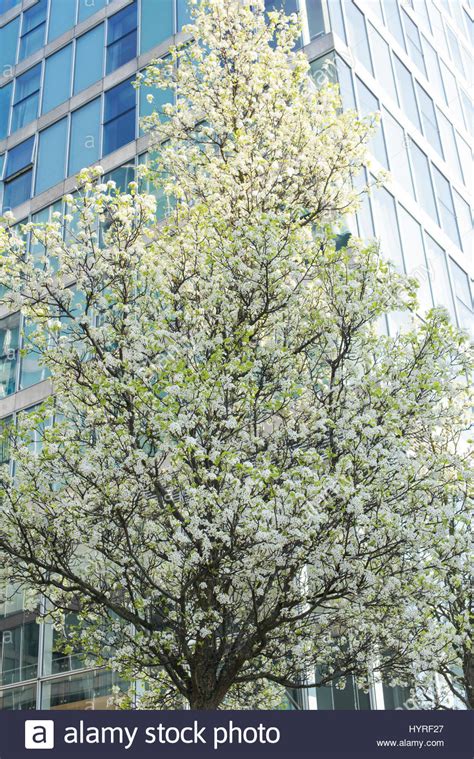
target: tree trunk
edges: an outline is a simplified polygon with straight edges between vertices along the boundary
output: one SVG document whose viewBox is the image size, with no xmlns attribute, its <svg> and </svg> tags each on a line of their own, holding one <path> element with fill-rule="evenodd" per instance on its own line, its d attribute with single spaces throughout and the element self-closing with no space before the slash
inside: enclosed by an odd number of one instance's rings
<svg viewBox="0 0 474 759">
<path fill-rule="evenodd" d="M 463 662 L 464 680 L 466 692 L 466 704 L 469 709 L 474 709 L 474 654 L 472 650 L 465 650 Z"/>
</svg>

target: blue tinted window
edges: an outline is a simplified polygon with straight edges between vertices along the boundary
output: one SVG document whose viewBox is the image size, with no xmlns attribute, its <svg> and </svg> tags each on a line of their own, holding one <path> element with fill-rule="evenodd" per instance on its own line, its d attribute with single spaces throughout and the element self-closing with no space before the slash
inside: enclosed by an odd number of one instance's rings
<svg viewBox="0 0 474 759">
<path fill-rule="evenodd" d="M 78 22 L 80 22 L 92 15 L 105 6 L 108 0 L 79 0 Z"/>
<path fill-rule="evenodd" d="M 324 33 L 324 20 L 321 0 L 307 0 L 306 5 L 310 38 L 312 39 Z"/>
<path fill-rule="evenodd" d="M 43 91 L 42 113 L 48 112 L 70 97 L 71 83 L 72 49 L 71 43 L 53 55 L 47 58 L 45 64 L 45 73 Z"/>
<path fill-rule="evenodd" d="M 135 107 L 136 96 L 136 92 L 132 85 L 132 80 L 126 80 L 105 93 L 105 103 L 104 122 L 107 122 L 114 118 Z"/>
<path fill-rule="evenodd" d="M 5 397 L 15 392 L 16 388 L 16 370 L 19 352 L 20 318 L 19 312 L 0 320 L 0 398 Z"/>
<path fill-rule="evenodd" d="M 87 33 L 78 38 L 76 46 L 76 55 L 74 77 L 74 95 L 100 79 L 103 71 L 104 41 L 104 24 L 101 24 Z"/>
<path fill-rule="evenodd" d="M 32 159 L 34 143 L 34 135 L 27 140 L 8 151 L 5 175 L 3 206 L 4 209 L 16 207 L 31 197 L 32 171 Z"/>
<path fill-rule="evenodd" d="M 8 151 L 7 163 L 5 173 L 6 178 L 10 177 L 28 166 L 32 163 L 32 155 L 34 143 L 34 136 L 33 136 Z"/>
<path fill-rule="evenodd" d="M 71 114 L 71 136 L 70 143 L 68 175 L 74 174 L 93 163 L 99 158 L 100 152 L 100 115 L 101 99 L 97 98 Z"/>
<path fill-rule="evenodd" d="M 23 19 L 20 43 L 19 60 L 24 59 L 43 46 L 45 39 L 47 0 L 39 0 L 36 4 L 23 13 Z"/>
<path fill-rule="evenodd" d="M 65 173 L 65 160 L 67 136 L 67 129 L 68 119 L 64 118 L 39 134 L 39 142 L 36 179 L 36 194 L 40 193 L 64 179 Z"/>
<path fill-rule="evenodd" d="M 49 19 L 48 41 L 54 40 L 65 32 L 73 27 L 75 23 L 76 13 L 76 0 L 51 0 Z"/>
<path fill-rule="evenodd" d="M 173 0 L 142 0 L 141 5 L 141 30 L 140 51 L 144 52 L 161 43 L 173 34 L 174 30 L 174 5 Z"/>
<path fill-rule="evenodd" d="M 31 169 L 4 183 L 3 208 L 4 210 L 13 208 L 23 203 L 31 197 L 32 173 L 32 169 Z"/>
<path fill-rule="evenodd" d="M 0 139 L 4 139 L 6 137 L 8 126 L 8 121 L 10 104 L 13 85 L 10 83 L 0 89 Z"/>
<path fill-rule="evenodd" d="M 165 120 L 168 118 L 161 112 L 163 105 L 173 102 L 173 92 L 169 89 L 160 89 L 152 87 L 141 86 L 139 90 L 139 114 L 140 118 L 147 116 L 154 112 L 158 112 L 161 120 Z M 147 99 L 148 95 L 153 95 L 153 102 L 149 103 Z M 140 133 L 144 133 L 142 129 Z"/>
<path fill-rule="evenodd" d="M 120 12 L 110 17 L 108 22 L 107 43 L 107 54 L 106 73 L 110 73 L 128 61 L 135 57 L 137 50 L 137 5 L 134 3 L 127 6 Z"/>
<path fill-rule="evenodd" d="M 5 13 L 16 5 L 20 3 L 21 0 L 0 0 L 0 14 L 1 14 Z"/>
<path fill-rule="evenodd" d="M 189 5 L 187 0 L 177 0 L 177 25 L 179 30 L 186 24 L 192 23 L 192 19 Z"/>
<path fill-rule="evenodd" d="M 136 93 L 131 84 L 131 80 L 127 80 L 105 93 L 104 132 L 104 141 L 103 154 L 106 155 L 122 146 L 135 138 L 135 113 Z"/>
<path fill-rule="evenodd" d="M 11 130 L 13 132 L 29 123 L 36 118 L 38 114 L 39 94 L 41 74 L 41 64 L 39 64 L 30 69 L 16 79 L 14 103 Z"/>
<path fill-rule="evenodd" d="M 11 75 L 13 67 L 16 62 L 16 57 L 19 29 L 20 15 L 8 24 L 0 29 L 0 75 L 5 76 Z"/>
</svg>

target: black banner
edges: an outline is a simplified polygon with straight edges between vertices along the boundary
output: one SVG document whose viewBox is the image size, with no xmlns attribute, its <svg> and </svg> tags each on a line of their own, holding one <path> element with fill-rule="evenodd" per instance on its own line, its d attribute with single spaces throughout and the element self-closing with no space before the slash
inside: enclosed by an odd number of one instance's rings
<svg viewBox="0 0 474 759">
<path fill-rule="evenodd" d="M 473 759 L 472 712 L 456 712 L 401 711 L 305 711 L 230 711 L 208 712 L 186 711 L 6 711 L 0 712 L 0 759 L 32 759 L 32 751 L 43 750 L 50 759 L 119 759 L 123 757 L 169 759 L 236 759 L 240 757 L 247 759 L 373 759 L 397 757 L 401 759 Z"/>
</svg>

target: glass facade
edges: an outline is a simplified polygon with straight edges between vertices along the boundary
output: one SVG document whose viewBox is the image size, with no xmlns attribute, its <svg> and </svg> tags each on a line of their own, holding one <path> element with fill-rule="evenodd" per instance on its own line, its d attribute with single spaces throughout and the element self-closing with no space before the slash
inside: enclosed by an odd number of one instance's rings
<svg viewBox="0 0 474 759">
<path fill-rule="evenodd" d="M 347 222 L 353 233 L 380 239 L 382 252 L 419 283 L 420 316 L 433 305 L 445 307 L 454 323 L 472 330 L 472 307 L 469 253 L 472 249 L 472 215 L 469 195 L 472 185 L 472 151 L 471 50 L 474 21 L 474 5 L 466 0 L 412 0 L 281 0 L 266 4 L 302 13 L 302 44 L 310 56 L 314 80 L 319 87 L 328 78 L 339 83 L 344 107 L 357 109 L 362 116 L 379 112 L 382 124 L 370 144 L 373 162 L 354 182 L 361 191 L 381 167 L 389 171 L 384 185 L 364 195 L 356 216 Z M 191 20 L 186 0 L 132 0 L 126 4 L 113 0 L 38 0 L 26 8 L 15 0 L 0 0 L 0 210 L 12 209 L 19 219 L 48 222 L 55 211 L 61 211 L 66 182 L 83 167 L 104 160 L 107 179 L 114 179 L 122 190 L 134 178 L 136 164 L 148 161 L 146 138 L 139 128 L 139 118 L 152 110 L 144 92 L 137 93 L 131 85 L 140 55 L 140 68 L 157 55 L 163 56 L 176 33 Z M 22 595 L 12 592 L 8 601 L 0 599 L 0 709 L 113 708 L 112 685 L 124 687 L 111 672 L 87 669 L 79 656 L 63 653 L 52 627 L 36 625 L 33 612 L 24 610 Z M 2 314 L 0 318 L 0 427 L 16 423 L 11 411 L 12 394 L 18 393 L 18 414 L 29 409 L 50 387 L 32 339 L 33 326 L 21 314 Z M 383 685 L 366 693 L 350 680 L 315 690 L 315 705 L 321 709 L 397 708 L 407 702 L 408 692 Z M 28 253 L 41 266 L 47 251 L 30 234 L 26 240 Z M 158 196 L 158 217 L 165 216 L 170 200 Z M 8 461 L 8 445 L 4 439 L 0 445 L 0 463 Z M 170 94 L 156 91 L 154 107 L 167 102 Z M 400 326 L 396 316 L 389 317 L 388 328 L 394 331 Z"/>
</svg>

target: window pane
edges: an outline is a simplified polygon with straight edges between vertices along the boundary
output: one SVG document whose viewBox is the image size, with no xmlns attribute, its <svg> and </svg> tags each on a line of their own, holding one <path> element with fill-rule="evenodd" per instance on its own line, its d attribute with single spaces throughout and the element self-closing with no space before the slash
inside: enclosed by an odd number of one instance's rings
<svg viewBox="0 0 474 759">
<path fill-rule="evenodd" d="M 400 238 L 395 207 L 395 202 L 393 196 L 383 187 L 374 190 L 372 196 L 375 209 L 375 219 L 377 223 L 377 235 L 381 241 L 381 251 L 383 256 L 391 260 L 395 265 L 399 271 L 404 272 L 404 265 L 401 251 Z"/>
<path fill-rule="evenodd" d="M 386 25 L 388 29 L 403 49 L 406 50 L 404 36 L 401 23 L 400 14 L 398 3 L 398 0 L 383 0 L 383 4 L 386 21 Z"/>
<path fill-rule="evenodd" d="M 38 108 L 39 92 L 37 92 L 14 106 L 12 116 L 11 132 L 12 133 L 26 125 L 36 118 L 38 114 Z"/>
<path fill-rule="evenodd" d="M 173 34 L 174 20 L 174 7 L 173 0 L 142 0 L 141 5 L 141 29 L 140 50 L 142 53 L 161 43 Z"/>
<path fill-rule="evenodd" d="M 3 14 L 21 2 L 21 0 L 0 0 L 0 14 Z"/>
<path fill-rule="evenodd" d="M 306 6 L 308 22 L 310 38 L 312 39 L 324 33 L 324 20 L 321 0 L 306 0 Z"/>
<path fill-rule="evenodd" d="M 337 72 L 341 97 L 343 105 L 345 109 L 356 109 L 356 107 L 351 69 L 343 59 L 339 56 L 337 56 Z"/>
<path fill-rule="evenodd" d="M 23 329 L 23 335 L 22 348 L 26 351 L 26 355 L 23 355 L 21 362 L 20 381 L 20 389 L 26 388 L 45 380 L 50 374 L 49 370 L 45 367 L 41 365 L 41 351 L 34 345 L 32 333 L 35 331 L 30 322 L 25 322 Z"/>
<path fill-rule="evenodd" d="M 451 58 L 455 65 L 463 76 L 465 75 L 463 63 L 459 46 L 458 42 L 454 33 L 449 26 L 446 26 L 447 36 L 451 53 Z"/>
<path fill-rule="evenodd" d="M 398 86 L 399 99 L 402 109 L 415 126 L 421 131 L 421 126 L 416 103 L 412 77 L 408 70 L 396 56 L 394 56 L 394 63 Z"/>
<path fill-rule="evenodd" d="M 410 277 L 414 277 L 419 282 L 418 299 L 423 311 L 432 307 L 432 301 L 428 269 L 425 257 L 421 227 L 415 219 L 401 206 L 399 206 L 399 217 L 403 248 L 405 256 L 406 266 L 406 272 Z"/>
<path fill-rule="evenodd" d="M 334 31 L 347 45 L 347 39 L 345 29 L 343 16 L 341 4 L 341 0 L 333 0 L 327 5 L 329 6 L 330 24 L 331 31 Z"/>
<path fill-rule="evenodd" d="M 440 63 L 444 85 L 446 99 L 446 103 L 452 112 L 455 119 L 462 125 L 464 125 L 464 120 L 455 77 L 452 73 L 441 60 Z"/>
<path fill-rule="evenodd" d="M 422 87 L 416 81 L 416 86 L 424 135 L 430 143 L 437 151 L 440 156 L 443 157 L 439 133 L 433 101 Z"/>
<path fill-rule="evenodd" d="M 374 228 L 369 194 L 366 192 L 361 192 L 367 183 L 365 170 L 355 178 L 355 186 L 360 192 L 361 205 L 358 210 L 357 213 L 358 228 L 359 236 L 363 238 L 369 238 L 374 236 Z"/>
<path fill-rule="evenodd" d="M 15 97 L 14 102 L 15 104 L 32 94 L 38 91 L 40 86 L 41 68 L 41 64 L 37 64 L 16 79 L 15 88 Z"/>
<path fill-rule="evenodd" d="M 405 30 L 405 34 L 407 42 L 408 53 L 412 60 L 422 73 L 426 76 L 426 72 L 418 28 L 415 24 L 403 10 L 402 14 Z"/>
<path fill-rule="evenodd" d="M 453 190 L 455 213 L 456 213 L 457 223 L 463 251 L 468 255 L 472 247 L 472 221 L 471 210 L 468 203 L 462 198 L 456 190 Z"/>
<path fill-rule="evenodd" d="M 383 684 L 384 707 L 386 710 L 405 709 L 409 708 L 404 704 L 410 704 L 410 691 L 409 687 L 395 686 L 394 687 Z"/>
<path fill-rule="evenodd" d="M 132 110 L 114 119 L 104 126 L 104 140 L 103 155 L 107 155 L 135 139 L 135 109 Z"/>
<path fill-rule="evenodd" d="M 429 81 L 436 89 L 442 99 L 445 99 L 444 89 L 441 74 L 438 56 L 435 50 L 422 34 L 421 36 L 423 52 Z"/>
<path fill-rule="evenodd" d="M 26 35 L 21 37 L 20 43 L 19 60 L 20 61 L 28 57 L 44 45 L 45 22 L 43 24 L 37 27 Z"/>
<path fill-rule="evenodd" d="M 131 59 L 136 55 L 137 45 L 137 34 L 136 30 L 137 22 L 137 4 L 133 3 L 109 18 L 107 36 L 107 56 L 106 73 L 110 73 Z"/>
<path fill-rule="evenodd" d="M 76 14 L 76 0 L 69 0 L 66 2 L 63 0 L 51 0 L 49 16 L 48 42 L 55 39 L 74 26 Z"/>
<path fill-rule="evenodd" d="M 0 691 L 0 709 L 5 710 L 36 710 L 36 685 L 29 685 L 15 688 L 10 688 Z"/>
<path fill-rule="evenodd" d="M 429 267 L 431 284 L 435 305 L 440 306 L 444 306 L 448 311 L 453 322 L 456 323 L 453 297 L 448 273 L 446 257 L 444 250 L 427 234 L 425 238 L 428 263 Z"/>
<path fill-rule="evenodd" d="M 5 183 L 4 187 L 3 204 L 3 209 L 5 210 L 14 208 L 27 200 L 31 197 L 32 170 L 23 173 L 17 177 Z"/>
<path fill-rule="evenodd" d="M 474 112 L 472 101 L 468 94 L 460 86 L 459 90 L 461 98 L 462 105 L 464 113 L 464 119 L 465 125 L 467 130 L 472 133 L 473 129 L 474 116 Z"/>
<path fill-rule="evenodd" d="M 395 178 L 405 190 L 409 192 L 412 197 L 414 196 L 413 184 L 408 159 L 406 139 L 405 133 L 400 125 L 391 115 L 388 111 L 382 109 L 383 114 L 382 118 L 388 153 L 389 168 Z"/>
<path fill-rule="evenodd" d="M 344 682 L 344 686 L 342 689 L 338 687 L 333 687 L 333 693 L 334 709 L 337 710 L 341 709 L 348 710 L 356 710 L 357 708 L 352 677 L 343 678 Z"/>
<path fill-rule="evenodd" d="M 47 58 L 45 64 L 45 74 L 43 90 L 43 94 L 42 113 L 46 113 L 65 101 L 70 97 L 71 85 L 72 49 L 71 43 L 53 55 Z"/>
<path fill-rule="evenodd" d="M 377 99 L 361 80 L 356 75 L 356 88 L 359 104 L 359 110 L 362 116 L 375 115 L 379 109 L 379 104 Z M 377 128 L 368 145 L 369 149 L 381 164 L 386 168 L 388 167 L 385 145 L 382 126 L 380 124 Z"/>
<path fill-rule="evenodd" d="M 12 423 L 12 416 L 0 419 L 0 465 L 4 465 L 10 463 L 10 441 L 8 435 L 8 429 Z M 4 605 L 3 602 L 0 606 L 0 611 L 3 612 Z M 3 616 L 3 613 L 0 615 Z"/>
<path fill-rule="evenodd" d="M 100 79 L 102 77 L 104 52 L 104 24 L 100 24 L 87 33 L 78 38 L 76 46 L 76 54 L 74 80 L 74 94 L 78 93 Z"/>
<path fill-rule="evenodd" d="M 19 339 L 20 329 L 20 314 L 17 313 L 0 320 L 0 398 L 5 397 L 15 392 L 16 388 L 16 374 L 18 358 Z"/>
<path fill-rule="evenodd" d="M 100 115 L 101 99 L 97 98 L 71 114 L 71 134 L 68 175 L 74 174 L 93 163 L 99 158 L 100 152 Z"/>
<path fill-rule="evenodd" d="M 111 671 L 103 670 L 90 671 L 76 675 L 68 675 L 67 677 L 45 681 L 42 688 L 42 709 L 58 709 L 71 708 L 83 709 L 87 705 L 94 709 L 113 709 L 115 701 L 111 698 L 114 686 L 118 686 L 127 691 L 129 685 L 120 679 Z"/>
<path fill-rule="evenodd" d="M 120 39 L 136 28 L 137 22 L 137 8 L 136 3 L 129 4 L 119 12 L 109 17 L 108 24 L 107 43 L 108 45 Z"/>
<path fill-rule="evenodd" d="M 364 16 L 358 8 L 351 2 L 345 2 L 344 8 L 348 22 L 348 29 L 350 40 L 350 44 L 358 60 L 373 74 Z"/>
<path fill-rule="evenodd" d="M 135 164 L 127 164 L 111 171 L 104 175 L 104 182 L 111 180 L 115 182 L 117 188 L 122 192 L 127 192 L 129 183 L 135 180 Z"/>
<path fill-rule="evenodd" d="M 437 119 L 439 127 L 444 159 L 455 172 L 460 180 L 463 181 L 463 176 L 461 170 L 461 166 L 458 155 L 454 134 L 454 130 L 452 125 L 450 122 L 438 108 L 437 110 Z"/>
<path fill-rule="evenodd" d="M 10 83 L 0 89 L 0 139 L 3 139 L 7 136 L 9 112 L 12 92 L 13 87 L 13 83 Z"/>
<path fill-rule="evenodd" d="M 417 145 L 409 137 L 409 148 L 414 176 L 417 199 L 424 210 L 438 223 L 438 218 L 435 203 L 433 189 L 431 181 L 427 158 Z"/>
<path fill-rule="evenodd" d="M 47 249 L 43 243 L 39 241 L 35 234 L 31 231 L 28 250 L 30 255 L 34 262 L 35 267 L 40 268 L 44 266 L 43 258 L 47 256 L 50 264 L 54 266 L 57 263 L 55 258 L 49 255 Z M 62 201 L 57 201 L 56 203 L 43 209 L 35 214 L 32 215 L 31 221 L 36 224 L 43 224 L 49 222 L 52 218 L 52 212 L 62 212 Z"/>
<path fill-rule="evenodd" d="M 78 23 L 84 20 L 95 13 L 102 8 L 107 4 L 107 0 L 78 0 L 79 5 L 78 16 Z"/>
<path fill-rule="evenodd" d="M 38 0 L 33 6 L 24 12 L 23 16 L 22 35 L 36 28 L 45 21 L 46 17 L 47 4 L 47 0 Z"/>
<path fill-rule="evenodd" d="M 464 179 L 464 184 L 470 189 L 472 182 L 472 152 L 467 142 L 455 131 L 456 142 Z"/>
<path fill-rule="evenodd" d="M 136 92 L 131 83 L 133 80 L 126 80 L 105 93 L 105 105 L 104 122 L 107 122 L 129 110 L 135 106 L 136 96 Z"/>
<path fill-rule="evenodd" d="M 398 102 L 389 49 L 389 46 L 371 24 L 369 24 L 369 36 L 371 47 L 375 76 L 381 83 L 389 96 L 397 103 Z"/>
<path fill-rule="evenodd" d="M 177 4 L 177 27 L 179 32 L 183 25 L 192 23 L 192 19 L 190 11 L 189 6 L 188 0 L 176 0 Z"/>
<path fill-rule="evenodd" d="M 455 244 L 461 247 L 454 209 L 452 196 L 449 183 L 437 168 L 433 164 L 433 175 L 441 223 L 441 227 Z"/>
<path fill-rule="evenodd" d="M 472 309 L 472 300 L 470 292 L 469 281 L 468 276 L 464 270 L 452 259 L 450 259 L 451 273 L 452 274 L 454 287 L 457 298 L 466 306 L 470 309 Z"/>
<path fill-rule="evenodd" d="M 36 194 L 40 193 L 64 179 L 65 175 L 65 164 L 68 118 L 63 118 L 62 120 L 54 124 L 40 133 L 37 165 L 36 184 Z"/>
<path fill-rule="evenodd" d="M 136 53 L 137 39 L 137 32 L 134 30 L 121 39 L 107 47 L 107 58 L 106 73 L 108 74 L 120 67 L 130 60 L 135 57 Z"/>
<path fill-rule="evenodd" d="M 8 151 L 7 164 L 4 176 L 9 177 L 16 173 L 27 166 L 32 162 L 32 154 L 34 143 L 34 136 L 33 136 Z"/>
<path fill-rule="evenodd" d="M 41 71 L 41 65 L 40 63 L 16 79 L 14 105 L 12 116 L 11 132 L 13 132 L 29 123 L 38 116 L 38 106 Z"/>
<path fill-rule="evenodd" d="M 139 90 L 139 113 L 140 119 L 153 113 L 156 112 L 160 115 L 160 119 L 164 121 L 168 118 L 161 112 L 163 105 L 173 102 L 173 91 L 169 89 L 160 89 L 153 87 L 148 87 L 142 86 Z M 153 102 L 148 102 L 147 98 L 149 95 L 153 95 Z M 143 134 L 143 130 L 139 131 Z"/>
<path fill-rule="evenodd" d="M 0 74 L 6 76 L 11 75 L 16 61 L 20 15 L 8 24 L 0 29 Z"/>
<path fill-rule="evenodd" d="M 20 43 L 19 60 L 24 59 L 43 46 L 45 39 L 47 0 L 38 0 L 38 2 L 29 9 L 23 13 L 23 18 Z"/>
</svg>

